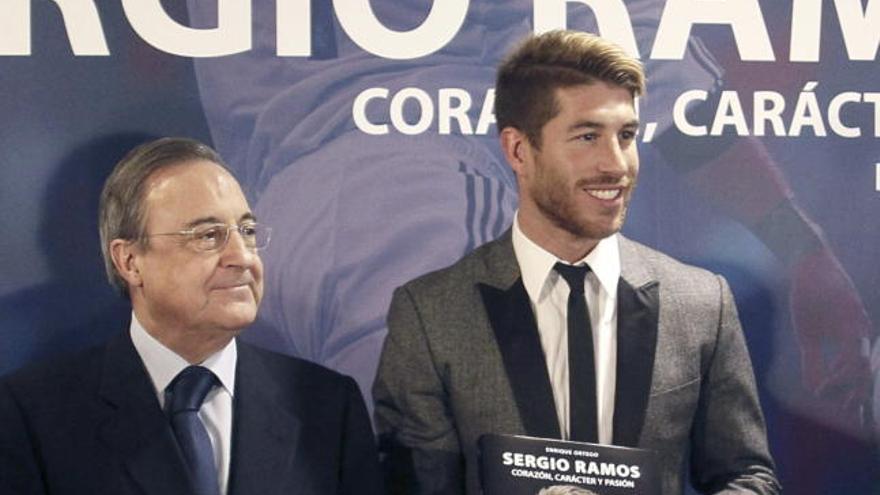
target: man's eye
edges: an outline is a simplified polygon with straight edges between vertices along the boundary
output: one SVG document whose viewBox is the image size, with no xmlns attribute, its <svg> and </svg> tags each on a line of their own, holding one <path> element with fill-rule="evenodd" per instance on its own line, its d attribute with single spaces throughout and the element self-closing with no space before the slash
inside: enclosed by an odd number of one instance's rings
<svg viewBox="0 0 880 495">
<path fill-rule="evenodd" d="M 636 138 L 637 132 L 635 131 L 624 131 L 620 134 L 622 139 L 627 140 L 631 140 Z"/>
<path fill-rule="evenodd" d="M 597 136 L 595 133 L 586 133 L 588 134 L 583 134 L 578 136 L 578 139 L 584 141 L 592 141 L 596 140 Z"/>
<path fill-rule="evenodd" d="M 194 233 L 194 237 L 197 241 L 202 242 L 213 242 L 218 240 L 221 236 L 221 228 L 212 228 L 207 230 L 199 232 Z"/>
<path fill-rule="evenodd" d="M 247 237 L 255 237 L 257 229 L 256 225 L 242 225 L 239 229 L 242 236 Z"/>
</svg>

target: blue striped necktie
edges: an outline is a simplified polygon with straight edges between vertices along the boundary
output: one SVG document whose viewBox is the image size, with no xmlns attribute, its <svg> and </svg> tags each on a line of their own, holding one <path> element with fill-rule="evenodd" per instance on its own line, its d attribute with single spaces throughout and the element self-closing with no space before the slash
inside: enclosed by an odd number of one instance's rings
<svg viewBox="0 0 880 495">
<path fill-rule="evenodd" d="M 217 382 L 214 374 L 206 368 L 199 366 L 189 366 L 180 372 L 168 386 L 170 397 L 166 403 L 171 425 L 188 468 L 193 485 L 195 495 L 219 495 L 218 472 L 214 460 L 212 444 L 206 429 L 198 415 L 199 410 L 206 396 Z"/>
</svg>

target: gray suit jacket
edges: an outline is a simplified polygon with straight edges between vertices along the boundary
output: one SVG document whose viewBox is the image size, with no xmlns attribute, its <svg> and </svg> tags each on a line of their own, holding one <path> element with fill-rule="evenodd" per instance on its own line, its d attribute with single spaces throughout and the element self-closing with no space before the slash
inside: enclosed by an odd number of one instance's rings
<svg viewBox="0 0 880 495">
<path fill-rule="evenodd" d="M 385 343 L 374 388 L 376 420 L 392 491 L 420 494 L 479 494 L 477 439 L 486 432 L 560 437 L 544 355 L 508 231 L 503 237 L 481 247 L 452 266 L 414 280 L 395 291 L 388 319 L 389 333 Z M 677 261 L 620 236 L 621 274 L 618 292 L 618 355 L 613 444 L 653 449 L 660 454 L 664 494 L 682 494 L 688 461 L 693 485 L 703 493 L 779 493 L 748 353 L 730 290 L 722 277 Z"/>
</svg>

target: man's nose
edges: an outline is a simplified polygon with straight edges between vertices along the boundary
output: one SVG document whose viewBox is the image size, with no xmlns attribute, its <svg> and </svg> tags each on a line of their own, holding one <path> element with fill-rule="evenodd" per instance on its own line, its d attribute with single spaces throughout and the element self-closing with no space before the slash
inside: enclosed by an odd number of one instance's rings
<svg viewBox="0 0 880 495">
<path fill-rule="evenodd" d="M 603 145 L 599 163 L 599 171 L 610 175 L 621 176 L 625 175 L 629 173 L 630 161 L 628 158 L 628 150 L 623 147 L 618 139 L 610 139 Z M 627 143 L 626 146 L 635 146 L 631 143 Z"/>
<path fill-rule="evenodd" d="M 231 228 L 229 232 L 227 241 L 221 253 L 221 261 L 224 266 L 236 266 L 249 267 L 254 264 L 258 256 L 256 248 L 248 246 L 244 238 L 237 228 Z"/>
</svg>

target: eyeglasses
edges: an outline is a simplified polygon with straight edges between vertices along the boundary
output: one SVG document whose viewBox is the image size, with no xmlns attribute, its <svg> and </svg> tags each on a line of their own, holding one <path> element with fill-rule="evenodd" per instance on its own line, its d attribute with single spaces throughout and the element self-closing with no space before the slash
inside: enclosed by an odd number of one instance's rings
<svg viewBox="0 0 880 495">
<path fill-rule="evenodd" d="M 269 244 L 271 233 L 271 228 L 255 222 L 251 222 L 240 225 L 214 224 L 199 226 L 191 229 L 175 232 L 150 234 L 145 237 L 164 236 L 180 236 L 185 237 L 187 246 L 199 252 L 210 252 L 222 250 L 227 245 L 231 231 L 238 231 L 246 247 L 256 250 L 263 249 Z"/>
</svg>

